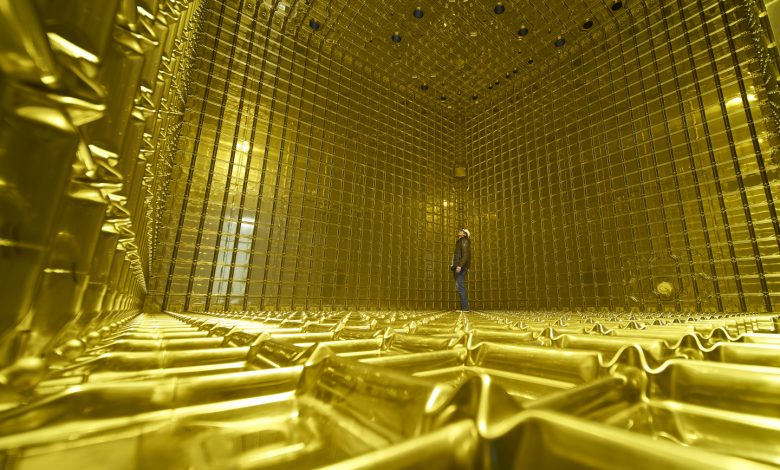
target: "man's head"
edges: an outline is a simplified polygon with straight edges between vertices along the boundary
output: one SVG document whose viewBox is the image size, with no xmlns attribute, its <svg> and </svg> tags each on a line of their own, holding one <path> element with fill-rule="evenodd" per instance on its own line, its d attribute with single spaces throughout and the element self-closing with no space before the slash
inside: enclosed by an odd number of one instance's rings
<svg viewBox="0 0 780 470">
<path fill-rule="evenodd" d="M 470 237 L 470 233 L 468 229 L 464 228 L 460 228 L 462 229 L 459 229 L 457 234 L 458 236 L 458 238 L 467 237 L 467 238 Z"/>
</svg>

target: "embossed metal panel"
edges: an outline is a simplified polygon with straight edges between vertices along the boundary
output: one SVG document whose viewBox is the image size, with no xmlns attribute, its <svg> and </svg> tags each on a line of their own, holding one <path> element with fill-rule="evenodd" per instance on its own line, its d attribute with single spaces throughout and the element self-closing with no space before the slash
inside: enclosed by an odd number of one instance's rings
<svg viewBox="0 0 780 470">
<path fill-rule="evenodd" d="M 535 79 L 512 86 L 467 119 L 465 129 L 470 168 L 469 218 L 479 239 L 475 244 L 478 263 L 470 280 L 482 307 L 542 309 L 595 308 L 632 310 L 709 311 L 772 311 L 778 299 L 778 263 L 780 232 L 775 205 L 778 189 L 776 115 L 774 104 L 776 67 L 763 44 L 769 34 L 760 21 L 762 14 L 745 2 L 702 1 L 694 2 L 634 3 L 610 22 L 588 32 L 577 42 L 548 62 Z"/>
<path fill-rule="evenodd" d="M 281 5 L 237 1 L 210 3 L 201 40 L 201 63 L 194 76 L 168 205 L 162 223 L 166 227 L 157 247 L 153 280 L 155 306 L 189 310 L 295 309 L 364 307 L 381 308 L 442 308 L 451 302 L 448 262 L 455 223 L 453 182 L 451 173 L 453 122 L 438 109 L 432 109 L 397 90 L 384 71 L 369 66 L 322 39 L 316 40 L 294 24 L 297 17 Z"/>
</svg>

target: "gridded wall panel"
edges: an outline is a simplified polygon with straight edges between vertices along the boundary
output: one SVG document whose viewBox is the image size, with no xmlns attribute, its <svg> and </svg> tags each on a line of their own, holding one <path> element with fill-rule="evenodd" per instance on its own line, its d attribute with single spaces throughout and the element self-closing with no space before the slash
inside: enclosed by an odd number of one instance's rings
<svg viewBox="0 0 780 470">
<path fill-rule="evenodd" d="M 454 301 L 448 264 L 455 225 L 451 175 L 452 122 L 404 98 L 381 72 L 369 69 L 313 35 L 287 28 L 289 19 L 282 10 L 268 8 L 264 3 L 237 1 L 211 2 L 200 54 L 202 62 L 196 75 L 181 140 L 182 151 L 172 179 L 166 229 L 157 248 L 153 277 L 152 303 L 174 310 L 373 308 L 441 308 Z"/>
<path fill-rule="evenodd" d="M 475 304 L 484 308 L 553 309 L 592 308 L 691 311 L 767 311 L 780 301 L 779 231 L 774 202 L 778 189 L 776 156 L 769 141 L 776 141 L 770 114 L 761 110 L 768 103 L 745 8 L 735 1 L 700 0 L 668 2 L 633 2 L 627 11 L 563 49 L 550 67 L 494 101 L 466 122 L 466 140 L 471 166 L 469 185 L 472 191 L 469 213 L 473 224 L 477 264 L 469 275 Z"/>
</svg>

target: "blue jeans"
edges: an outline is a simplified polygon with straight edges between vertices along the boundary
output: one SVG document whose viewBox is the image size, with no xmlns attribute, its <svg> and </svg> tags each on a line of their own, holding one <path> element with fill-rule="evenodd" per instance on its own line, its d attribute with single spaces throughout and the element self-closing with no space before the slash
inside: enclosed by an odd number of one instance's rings
<svg viewBox="0 0 780 470">
<path fill-rule="evenodd" d="M 461 310 L 468 311 L 469 309 L 466 289 L 464 284 L 465 280 L 465 276 L 469 268 L 462 268 L 460 272 L 453 272 L 454 276 L 455 284 L 460 300 L 461 306 Z"/>
</svg>

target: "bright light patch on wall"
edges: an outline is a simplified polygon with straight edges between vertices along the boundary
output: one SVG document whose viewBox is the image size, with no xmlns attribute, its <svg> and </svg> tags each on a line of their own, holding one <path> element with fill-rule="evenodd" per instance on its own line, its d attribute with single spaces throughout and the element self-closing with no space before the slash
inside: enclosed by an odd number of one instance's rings
<svg viewBox="0 0 780 470">
<path fill-rule="evenodd" d="M 250 142 L 248 141 L 240 141 L 236 146 L 236 150 L 239 151 L 244 152 L 248 152 L 250 148 Z"/>
<path fill-rule="evenodd" d="M 47 33 L 50 44 L 54 50 L 60 51 L 68 55 L 77 59 L 82 59 L 97 65 L 100 61 L 96 55 L 89 51 L 80 47 L 61 36 L 52 32 Z"/>
<path fill-rule="evenodd" d="M 737 106 L 742 104 L 742 100 L 741 96 L 737 96 L 727 101 L 727 106 Z M 747 94 L 747 98 L 748 102 L 752 102 L 756 101 L 756 96 L 753 94 Z"/>
<path fill-rule="evenodd" d="M 447 200 L 444 200 L 443 203 L 443 207 L 448 207 L 449 204 Z"/>
<path fill-rule="evenodd" d="M 152 20 L 156 20 L 155 16 L 144 8 L 140 6 L 137 6 L 136 11 L 141 15 L 147 18 Z"/>
</svg>

